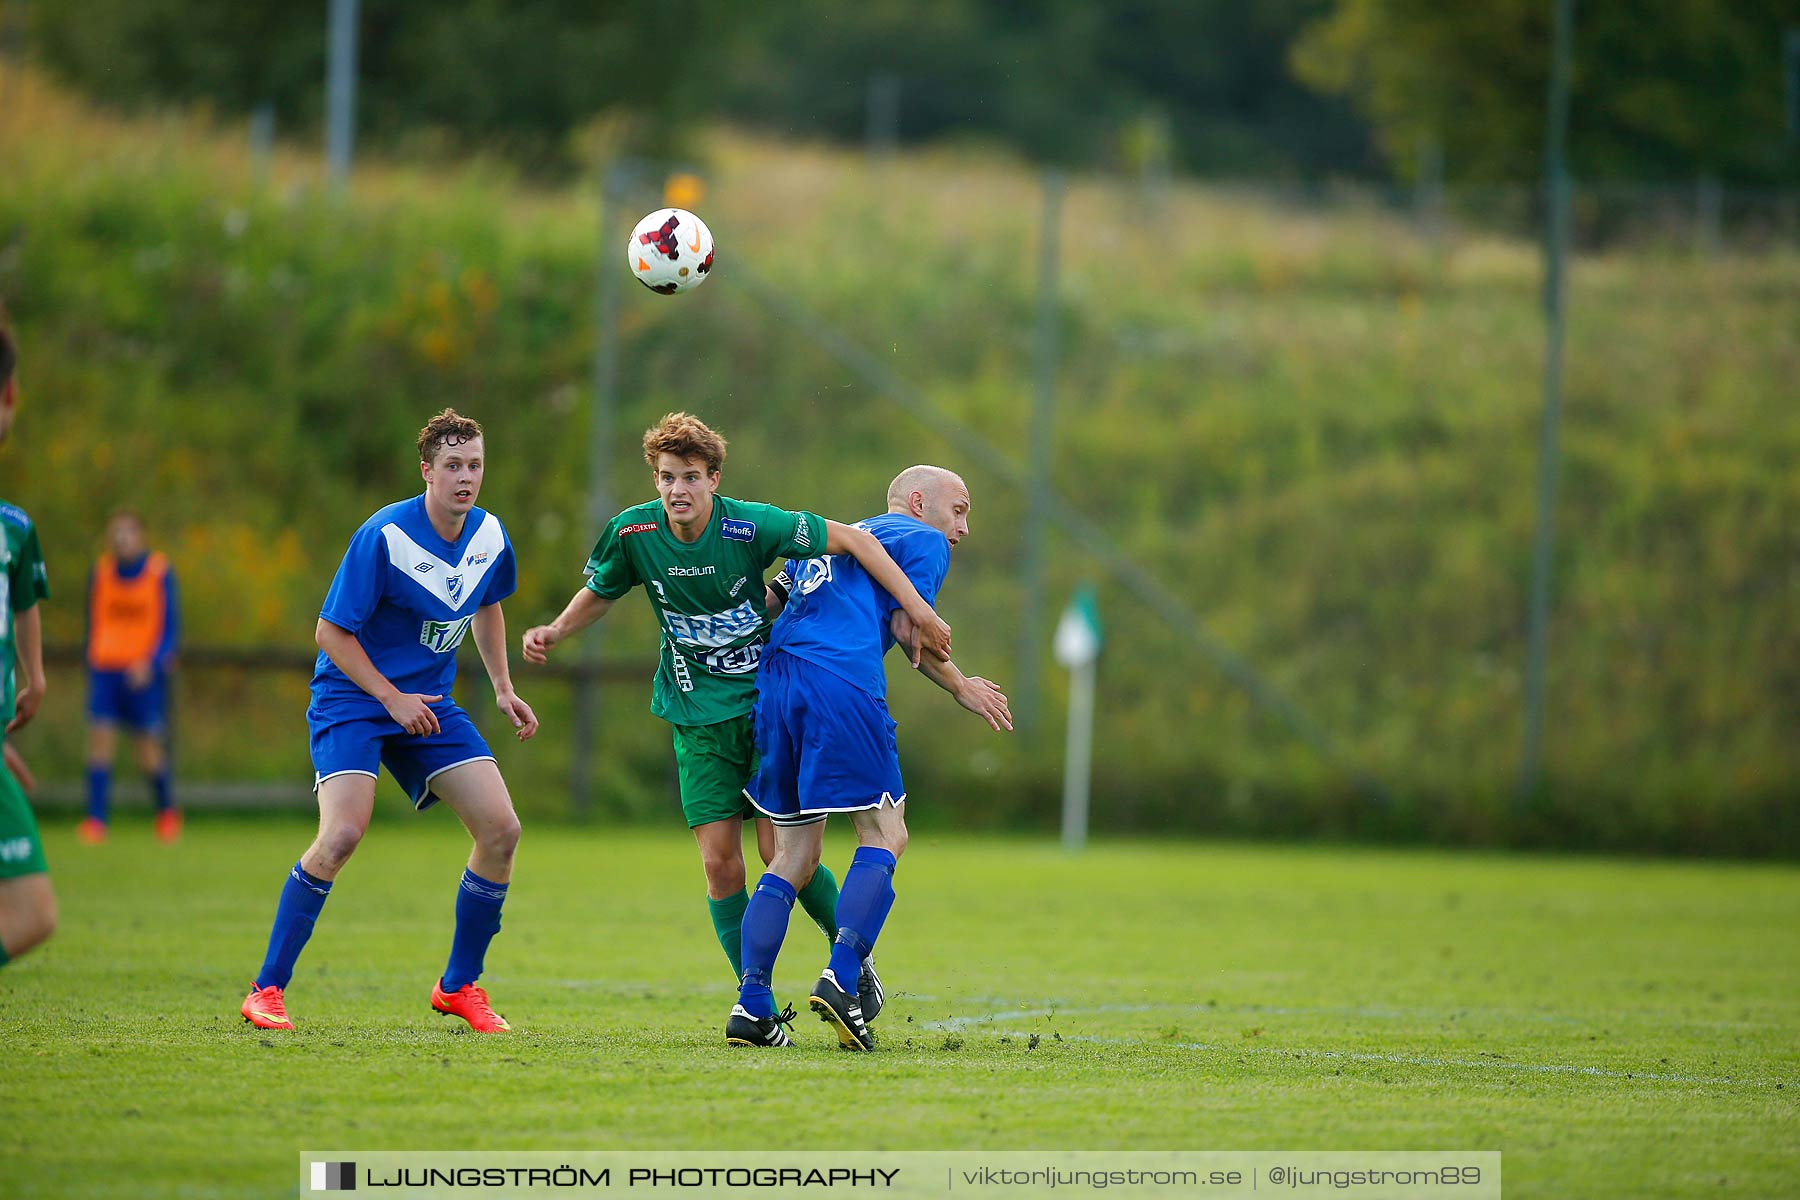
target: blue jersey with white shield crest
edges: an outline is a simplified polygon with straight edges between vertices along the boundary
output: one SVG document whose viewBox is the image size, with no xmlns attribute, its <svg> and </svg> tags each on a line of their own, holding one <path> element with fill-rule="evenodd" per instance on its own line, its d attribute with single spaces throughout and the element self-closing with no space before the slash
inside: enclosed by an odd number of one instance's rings
<svg viewBox="0 0 1800 1200">
<path fill-rule="evenodd" d="M 792 598 L 773 626 L 769 640 L 769 653 L 782 652 L 816 663 L 873 696 L 885 698 L 886 678 L 881 659 L 893 643 L 888 620 L 899 603 L 849 555 L 835 555 L 804 561 L 789 561 L 784 568 L 792 581 Z M 950 547 L 945 534 L 908 514 L 885 513 L 857 523 L 857 527 L 872 532 L 927 602 L 934 605 L 949 565 Z"/>
<path fill-rule="evenodd" d="M 380 509 L 357 530 L 327 594 L 320 616 L 354 634 L 377 670 L 403 692 L 449 697 L 456 670 L 456 653 L 479 607 L 500 602 L 516 589 L 516 567 L 512 548 L 498 517 L 477 507 L 470 509 L 457 543 L 446 542 L 432 529 L 423 494 Z M 322 716 L 347 718 L 385 711 L 382 705 L 344 674 L 322 651 L 317 658 L 312 682 L 313 706 Z"/>
</svg>

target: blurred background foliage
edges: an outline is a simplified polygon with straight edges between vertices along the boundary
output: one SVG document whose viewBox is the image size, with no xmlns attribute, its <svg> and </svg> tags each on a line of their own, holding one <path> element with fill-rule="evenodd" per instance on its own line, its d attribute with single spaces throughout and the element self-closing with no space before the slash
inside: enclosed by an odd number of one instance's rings
<svg viewBox="0 0 1800 1200">
<path fill-rule="evenodd" d="M 392 151 L 501 154 L 537 173 L 557 175 L 585 165 L 595 146 L 674 160 L 704 123 L 721 119 L 782 136 L 855 140 L 870 134 L 873 93 L 892 88 L 891 134 L 903 145 L 954 139 L 1047 163 L 1163 167 L 1216 176 L 1410 178 L 1427 149 L 1450 179 L 1532 179 L 1541 149 L 1550 5 L 1542 0 L 1447 4 L 1423 0 L 1037 0 L 764 0 L 754 5 L 725 0 L 361 0 L 361 132 Z M 1795 0 L 1655 0 L 1642 4 L 1581 4 L 1578 16 L 1570 161 L 1578 177 L 1643 181 L 1714 175 L 1729 184 L 1766 184 L 1800 177 L 1783 125 L 1782 33 L 1800 19 Z M 204 102 L 227 114 L 268 103 L 283 131 L 313 130 L 320 123 L 326 5 L 267 0 L 36 0 L 24 9 L 33 51 L 65 81 L 118 106 Z"/>
<path fill-rule="evenodd" d="M 1110 639 L 1101 667 L 1095 823 L 1104 828 L 1779 854 L 1800 852 L 1799 712 L 1800 462 L 1800 268 L 1794 211 L 1771 201 L 1703 246 L 1687 224 L 1607 220 L 1604 196 L 1582 195 L 1584 251 L 1573 272 L 1547 791 L 1533 807 L 1515 802 L 1541 337 L 1538 251 L 1472 192 L 1450 191 L 1441 219 L 1421 220 L 1369 196 L 1225 188 L 1082 173 L 1066 196 L 1056 317 L 1063 338 L 1051 482 L 1333 735 L 1344 758 L 1324 762 L 1117 586 L 1100 588 Z M 176 112 L 121 119 L 28 70 L 0 80 L 0 285 L 20 329 L 25 406 L 3 460 L 5 493 L 39 520 L 57 592 L 46 616 L 52 642 L 80 641 L 80 583 L 112 506 L 139 506 L 182 572 L 194 641 L 307 648 L 321 593 L 351 530 L 374 508 L 418 486 L 412 439 L 426 414 L 453 403 L 488 425 L 492 468 L 482 500 L 506 519 L 522 559 L 512 632 L 552 615 L 575 587 L 593 535 L 583 515 L 597 249 L 594 191 L 525 181 L 487 159 L 451 166 L 365 158 L 346 199 L 330 202 L 311 146 L 256 162 L 238 121 Z M 724 491 L 853 519 L 873 511 L 898 467 L 928 459 L 969 470 L 976 508 L 944 598 L 965 667 L 1009 684 L 1015 677 L 1024 501 L 828 355 L 813 324 L 769 309 L 735 274 L 755 269 L 1017 460 L 1029 421 L 1041 181 L 1018 163 L 952 146 L 880 158 L 702 125 L 689 134 L 721 255 L 717 280 L 689 297 L 624 294 L 614 505 L 650 496 L 634 434 L 669 408 L 699 410 L 732 440 Z M 1046 828 L 1056 820 L 1062 680 L 1044 649 L 1044 718 L 1033 732 L 999 739 L 920 680 L 895 677 L 893 702 L 921 825 Z M 183 677 L 179 722 L 183 777 L 305 781 L 304 679 L 197 670 Z M 673 819 L 667 731 L 647 715 L 647 681 L 606 688 L 592 816 Z M 527 813 L 568 812 L 568 692 L 517 668 L 550 733 L 499 754 Z M 24 744 L 47 778 L 78 777 L 82 683 L 66 671 Z M 645 604 L 628 603 L 605 623 L 605 657 L 647 663 L 656 635 Z M 1046 591 L 1052 610 L 1097 565 L 1059 538 Z M 1361 772 L 1387 785 L 1383 802 L 1357 787 Z"/>
</svg>

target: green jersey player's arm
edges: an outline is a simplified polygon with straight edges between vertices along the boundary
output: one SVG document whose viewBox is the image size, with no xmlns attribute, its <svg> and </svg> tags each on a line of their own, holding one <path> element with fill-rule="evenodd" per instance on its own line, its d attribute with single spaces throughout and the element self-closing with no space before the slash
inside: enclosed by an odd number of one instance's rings
<svg viewBox="0 0 1800 1200">
<path fill-rule="evenodd" d="M 965 676 L 952 661 L 926 657 L 917 665 L 921 673 L 955 698 L 960 705 L 984 719 L 996 731 L 1013 731 L 1007 698 L 993 682 L 980 677 Z M 913 636 L 912 623 L 903 610 L 896 610 L 890 617 L 890 628 L 896 641 L 904 645 Z"/>
<path fill-rule="evenodd" d="M 912 581 L 871 532 L 826 519 L 826 554 L 850 554 L 875 581 L 892 596 L 912 622 L 918 636 L 906 640 L 913 665 L 920 665 L 921 647 L 939 659 L 947 661 L 950 655 L 951 631 L 917 590 Z"/>
<path fill-rule="evenodd" d="M 527 662 L 540 666 L 546 663 L 549 649 L 565 638 L 587 627 L 604 616 L 616 602 L 616 598 L 603 597 L 590 587 L 584 585 L 571 599 L 561 614 L 548 625 L 537 626 L 527 630 L 523 638 L 523 655 Z"/>
<path fill-rule="evenodd" d="M 41 606 L 34 602 L 31 607 L 13 614 L 16 656 L 21 684 L 15 698 L 15 714 L 5 728 L 5 733 L 11 733 L 27 724 L 36 713 L 45 693 L 47 685 L 42 656 Z"/>
</svg>

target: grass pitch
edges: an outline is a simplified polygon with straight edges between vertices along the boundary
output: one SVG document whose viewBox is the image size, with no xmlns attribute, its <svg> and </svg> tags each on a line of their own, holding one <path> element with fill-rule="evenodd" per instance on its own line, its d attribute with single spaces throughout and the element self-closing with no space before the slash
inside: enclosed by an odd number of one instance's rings
<svg viewBox="0 0 1800 1200">
<path fill-rule="evenodd" d="M 1508 1196 L 1783 1195 L 1800 1186 L 1800 872 L 1791 867 L 1602 861 L 1407 851 L 1173 843 L 1103 844 L 1073 859 L 1046 842 L 917 835 L 896 879 L 900 896 L 878 954 L 890 993 L 875 1055 L 846 1055 L 802 1003 L 826 947 L 799 911 L 777 971 L 777 997 L 800 1002 L 795 1051 L 728 1050 L 721 1037 L 733 990 L 704 912 L 696 851 L 681 829 L 610 831 L 530 826 L 485 983 L 517 1032 L 484 1039 L 429 1011 L 426 997 L 447 953 L 453 896 L 467 844 L 447 812 L 414 817 L 385 808 L 328 904 L 288 995 L 297 1034 L 256 1032 L 236 1012 L 260 960 L 282 875 L 311 837 L 309 823 L 198 818 L 175 848 L 126 822 L 103 848 L 77 847 L 66 825 L 46 831 L 64 926 L 49 946 L 0 973 L 0 1196 L 224 1196 L 292 1194 L 296 1150 L 768 1148 L 1501 1149 Z M 839 831 L 827 843 L 827 862 L 841 867 L 850 849 Z"/>
</svg>

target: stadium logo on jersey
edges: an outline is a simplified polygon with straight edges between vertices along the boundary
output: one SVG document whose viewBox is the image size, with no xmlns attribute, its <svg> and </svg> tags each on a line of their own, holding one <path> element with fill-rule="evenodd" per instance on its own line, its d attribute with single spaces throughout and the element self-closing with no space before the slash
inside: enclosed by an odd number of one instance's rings
<svg viewBox="0 0 1800 1200">
<path fill-rule="evenodd" d="M 725 646 L 757 631 L 762 626 L 762 619 L 747 599 L 735 608 L 725 612 L 701 615 L 684 614 L 665 610 L 661 614 L 670 637 L 683 644 L 709 648 Z"/>
<path fill-rule="evenodd" d="M 463 640 L 473 620 L 471 616 L 448 622 L 427 620 L 421 625 L 420 643 L 436 653 L 440 654 L 454 652 Z"/>
<path fill-rule="evenodd" d="M 756 525 L 752 522 L 729 518 L 725 518 L 722 522 L 722 534 L 726 539 L 747 542 L 753 541 L 756 533 Z"/>
<path fill-rule="evenodd" d="M 447 576 L 445 580 L 446 590 L 451 605 L 460 605 L 463 595 L 463 576 L 459 574 Z"/>
<path fill-rule="evenodd" d="M 657 524 L 653 522 L 624 526 L 619 531 L 619 537 L 656 530 Z"/>
<path fill-rule="evenodd" d="M 667 569 L 666 574 L 672 577 L 690 577 L 709 576 L 716 573 L 716 567 L 711 565 L 696 567 L 690 567 L 672 566 Z"/>
</svg>

